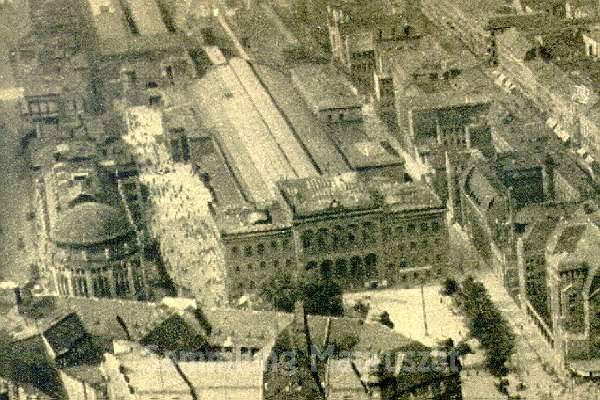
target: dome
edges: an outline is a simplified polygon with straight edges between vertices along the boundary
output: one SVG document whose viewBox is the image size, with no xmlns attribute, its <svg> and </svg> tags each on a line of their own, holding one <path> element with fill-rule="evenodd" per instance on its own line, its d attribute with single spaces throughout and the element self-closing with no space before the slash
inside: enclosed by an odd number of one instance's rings
<svg viewBox="0 0 600 400">
<path fill-rule="evenodd" d="M 52 238 L 54 242 L 60 245 L 84 246 L 102 243 L 114 239 L 124 236 L 133 231 L 133 229 L 127 217 L 122 211 L 105 204 L 94 202 L 85 202 L 77 205 L 61 214 L 52 232 Z"/>
</svg>

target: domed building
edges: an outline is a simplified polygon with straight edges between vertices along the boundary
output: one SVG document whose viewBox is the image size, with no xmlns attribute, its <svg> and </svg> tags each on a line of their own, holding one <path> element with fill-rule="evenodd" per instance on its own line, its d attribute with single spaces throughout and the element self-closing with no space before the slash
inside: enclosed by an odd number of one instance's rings
<svg viewBox="0 0 600 400">
<path fill-rule="evenodd" d="M 60 295 L 67 296 L 98 297 L 144 298 L 146 293 L 144 273 L 136 231 L 124 212 L 109 205 L 93 201 L 79 202 L 59 215 L 51 231 L 51 238 L 53 275 L 56 287 Z"/>
</svg>

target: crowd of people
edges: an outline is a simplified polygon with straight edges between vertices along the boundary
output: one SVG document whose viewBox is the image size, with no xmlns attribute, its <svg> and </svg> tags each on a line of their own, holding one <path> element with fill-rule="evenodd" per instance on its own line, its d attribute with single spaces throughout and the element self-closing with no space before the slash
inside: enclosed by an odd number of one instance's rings
<svg viewBox="0 0 600 400">
<path fill-rule="evenodd" d="M 128 133 L 124 139 L 130 146 L 139 165 L 141 182 L 148 188 L 149 200 L 149 215 L 148 228 L 150 233 L 160 244 L 161 255 L 167 271 L 181 294 L 194 296 L 199 304 L 210 307 L 224 305 L 226 301 L 224 256 L 219 238 L 219 232 L 209 211 L 208 206 L 211 196 L 189 164 L 174 163 L 167 147 L 162 125 L 162 114 L 159 110 L 142 107 L 136 107 L 129 110 L 127 117 Z"/>
</svg>

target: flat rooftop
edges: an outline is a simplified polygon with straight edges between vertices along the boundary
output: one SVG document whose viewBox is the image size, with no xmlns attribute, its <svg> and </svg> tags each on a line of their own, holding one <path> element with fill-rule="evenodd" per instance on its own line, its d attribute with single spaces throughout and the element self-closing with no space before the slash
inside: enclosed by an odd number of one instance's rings
<svg viewBox="0 0 600 400">
<path fill-rule="evenodd" d="M 305 217 L 351 210 L 367 210 L 385 207 L 391 211 L 396 211 L 440 208 L 444 207 L 441 201 L 430 186 L 420 183 L 401 183 L 385 177 L 367 179 L 360 174 L 355 172 L 337 175 L 280 182 L 279 187 L 284 198 L 296 217 Z"/>
<path fill-rule="evenodd" d="M 397 165 L 403 165 L 404 161 L 387 142 L 363 141 L 353 143 L 343 144 L 340 147 L 346 158 L 353 169 L 360 169 L 378 167 Z"/>
<path fill-rule="evenodd" d="M 448 108 L 471 104 L 487 104 L 492 102 L 495 88 L 488 78 L 476 67 L 457 68 L 456 75 L 447 79 L 442 76 L 442 70 L 432 69 L 430 74 L 436 74 L 436 77 L 429 76 L 406 80 L 395 88 L 398 100 L 398 105 L 415 109 Z M 413 70 L 407 71 L 401 63 L 395 63 L 396 74 L 413 75 Z"/>
<path fill-rule="evenodd" d="M 101 55 L 110 55 L 131 52 L 139 53 L 144 51 L 177 48 L 181 48 L 183 42 L 181 34 L 170 33 L 162 19 L 161 13 L 155 1 L 133 0 L 87 0 L 93 24 L 99 43 Z"/>
<path fill-rule="evenodd" d="M 364 183 L 356 173 L 347 173 L 333 176 L 324 176 L 312 178 L 284 181 L 279 184 L 282 194 L 296 217 L 308 217 L 314 215 L 339 212 L 341 210 L 364 210 L 376 208 L 377 204 L 375 197 L 367 191 Z"/>
<path fill-rule="evenodd" d="M 273 220 L 273 215 L 271 211 L 271 207 L 260 208 L 249 204 L 242 206 L 214 205 L 212 210 L 214 219 L 222 234 L 232 235 L 245 233 L 258 232 L 273 232 L 282 231 L 291 227 L 291 218 L 280 218 L 280 220 Z"/>
<path fill-rule="evenodd" d="M 291 69 L 292 81 L 294 85 L 311 108 L 316 111 L 333 109 L 354 108 L 360 108 L 362 104 L 357 94 L 355 89 L 350 82 L 336 67 L 331 64 L 302 64 Z"/>
</svg>

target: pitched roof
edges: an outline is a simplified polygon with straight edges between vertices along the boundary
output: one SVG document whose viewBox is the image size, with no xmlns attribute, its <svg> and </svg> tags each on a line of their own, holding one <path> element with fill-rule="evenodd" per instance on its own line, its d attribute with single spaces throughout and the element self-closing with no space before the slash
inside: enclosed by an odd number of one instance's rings
<svg viewBox="0 0 600 400">
<path fill-rule="evenodd" d="M 546 243 L 556 227 L 559 219 L 557 218 L 546 217 L 540 220 L 533 222 L 527 229 L 523 238 L 524 250 L 528 252 L 545 252 Z"/>
<path fill-rule="evenodd" d="M 278 312 L 266 311 L 249 311 L 230 309 L 212 309 L 210 310 L 203 310 L 201 313 L 210 327 L 208 342 L 210 346 L 219 347 L 236 346 L 252 348 L 262 348 L 276 338 L 278 334 L 292 322 L 293 318 L 291 314 Z"/>
<path fill-rule="evenodd" d="M 564 252 L 570 253 L 574 252 L 586 229 L 586 225 L 575 225 L 573 226 L 568 226 L 563 230 L 558 239 L 557 244 L 554 251 L 559 253 Z"/>
<path fill-rule="evenodd" d="M 201 394 L 205 398 L 211 398 L 210 391 L 222 391 L 222 394 L 231 393 L 234 391 L 247 390 L 243 395 L 245 400 L 262 400 L 263 372 L 263 364 L 261 359 L 250 361 L 242 361 L 238 360 L 230 362 L 225 361 L 221 362 L 178 362 L 177 364 L 180 370 L 197 393 Z M 253 390 L 256 391 L 256 396 L 252 396 Z"/>
<path fill-rule="evenodd" d="M 387 142 L 382 143 L 374 141 L 360 141 L 362 142 L 348 143 L 343 143 L 340 147 L 353 169 L 359 169 L 373 167 L 378 167 L 392 165 L 402 165 L 403 161 L 396 152 L 390 152 Z"/>
<path fill-rule="evenodd" d="M 42 333 L 44 337 L 56 355 L 61 355 L 67 352 L 80 340 L 85 337 L 86 333 L 84 325 L 76 313 L 70 313 L 46 328 Z"/>
<path fill-rule="evenodd" d="M 569 269 L 574 266 L 589 265 L 595 265 L 597 262 L 597 250 L 600 245 L 600 211 L 584 208 L 571 217 L 560 222 L 549 239 L 546 247 L 548 252 L 551 256 L 550 260 L 552 265 L 560 269 Z"/>
<path fill-rule="evenodd" d="M 515 223 L 527 225 L 549 218 L 558 218 L 571 215 L 580 207 L 580 203 L 576 202 L 562 202 L 558 203 L 552 202 L 544 202 L 546 203 L 533 204 L 529 204 L 522 208 L 516 211 L 514 219 Z"/>
<path fill-rule="evenodd" d="M 349 337 L 354 337 L 358 340 L 351 350 L 358 352 L 367 352 L 371 353 L 401 351 L 408 348 L 415 349 L 427 349 L 427 347 L 392 330 L 378 323 L 366 323 L 362 320 L 357 318 L 340 318 L 317 316 L 309 315 L 308 320 L 309 329 L 311 336 L 311 340 L 316 347 L 323 351 L 323 345 L 344 345 L 345 339 Z"/>
<path fill-rule="evenodd" d="M 61 368 L 61 372 L 62 372 L 79 381 L 84 382 L 91 385 L 102 385 L 105 381 L 100 366 L 81 365 L 64 368 Z"/>
<path fill-rule="evenodd" d="M 362 375 L 362 371 L 355 370 L 349 358 L 344 358 L 340 359 L 327 359 L 327 389 L 329 393 L 333 393 L 337 391 L 356 391 L 364 393 L 365 389 L 360 381 L 365 381 L 367 377 Z"/>
<path fill-rule="evenodd" d="M 400 5 L 400 1 L 390 0 L 372 0 L 368 1 L 354 0 L 330 0 L 330 6 L 341 8 L 347 17 L 348 25 L 352 32 L 367 29 L 372 29 L 383 24 L 389 24 L 394 21 L 393 17 L 401 18 L 402 16 L 397 6 Z"/>
<path fill-rule="evenodd" d="M 190 388 L 179 372 L 173 361 L 169 358 L 163 358 L 152 354 L 139 348 L 135 348 L 131 352 L 115 355 L 120 365 L 119 372 L 123 375 L 128 386 L 132 388 L 136 392 L 150 394 L 169 394 L 174 397 L 183 396 L 183 399 L 192 399 Z"/>
<path fill-rule="evenodd" d="M 43 326 L 51 324 L 67 315 L 75 314 L 84 327 L 88 334 L 113 340 L 141 340 L 150 332 L 152 328 L 163 322 L 177 311 L 154 303 L 140 302 L 128 300 L 91 298 L 79 298 L 75 297 L 55 298 L 48 298 L 54 305 L 42 315 L 39 323 Z"/>
<path fill-rule="evenodd" d="M 377 207 L 376 201 L 372 194 L 367 189 L 356 173 L 344 173 L 333 176 L 322 176 L 311 178 L 282 181 L 278 185 L 285 199 L 292 209 L 295 215 L 299 217 L 306 217 L 319 214 L 337 212 L 341 209 L 348 210 L 364 210 Z"/>
<path fill-rule="evenodd" d="M 478 204 L 484 208 L 488 208 L 496 197 L 503 197 L 506 190 L 504 186 L 486 164 L 480 163 L 467 170 L 468 171 L 465 178 L 465 190 Z"/>
</svg>

